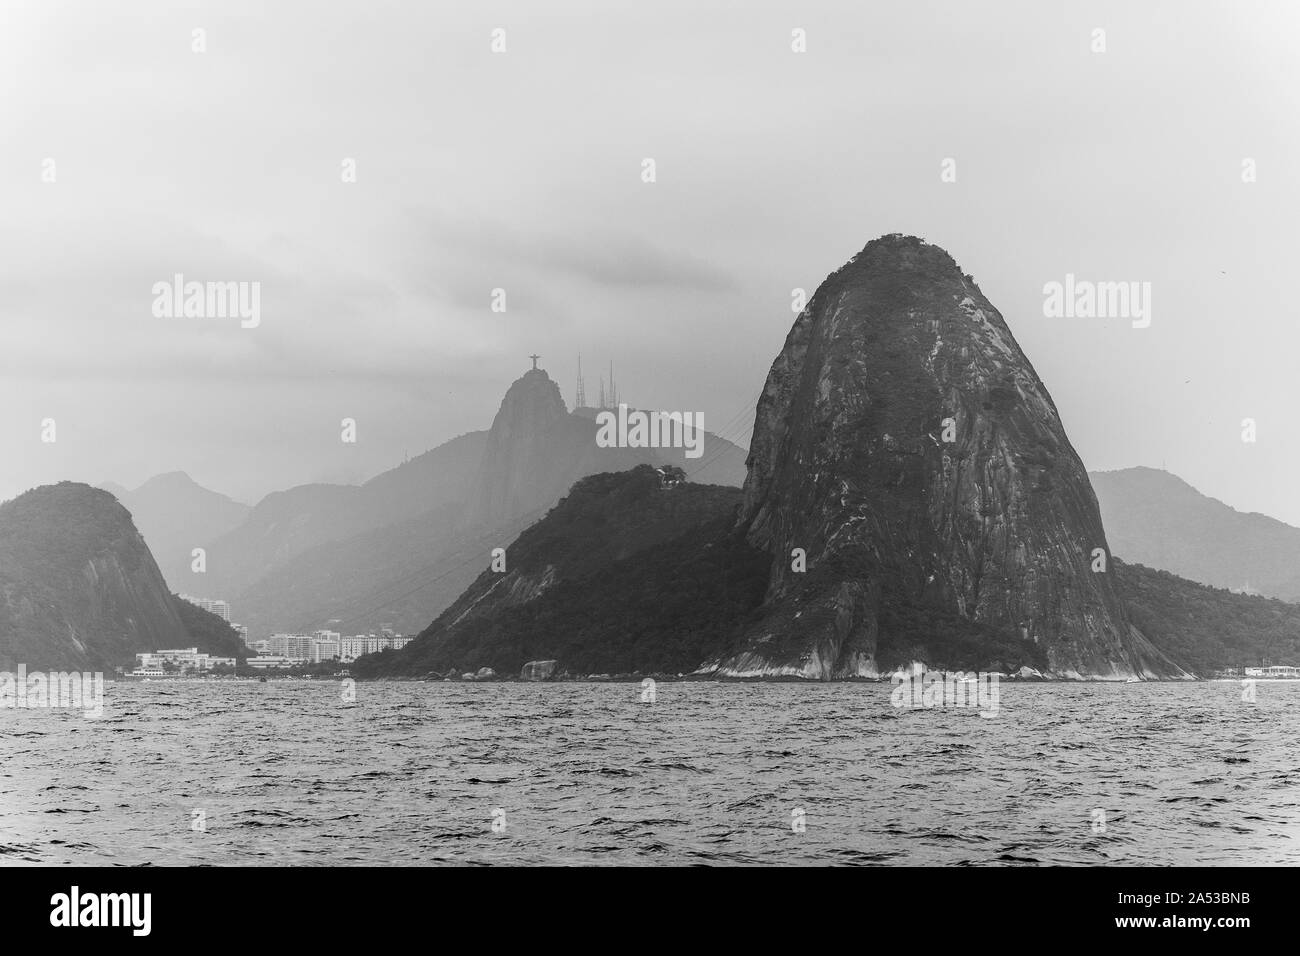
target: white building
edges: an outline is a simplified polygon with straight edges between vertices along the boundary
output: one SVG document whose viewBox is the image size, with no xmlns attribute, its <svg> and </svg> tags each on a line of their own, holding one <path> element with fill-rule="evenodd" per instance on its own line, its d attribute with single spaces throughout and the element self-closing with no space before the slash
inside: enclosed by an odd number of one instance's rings
<svg viewBox="0 0 1300 956">
<path fill-rule="evenodd" d="M 340 659 L 349 663 L 362 655 L 377 652 L 379 639 L 373 635 L 356 635 L 349 637 L 343 637 L 340 641 Z"/>
<path fill-rule="evenodd" d="M 414 638 L 394 634 L 390 628 L 385 628 L 379 635 L 371 634 L 342 637 L 340 641 L 340 659 L 345 662 L 350 662 L 363 655 L 378 653 L 386 649 L 398 650 L 407 645 Z"/>
<path fill-rule="evenodd" d="M 280 656 L 305 660 L 311 660 L 313 653 L 313 645 L 315 638 L 309 635 L 278 633 L 271 635 L 268 641 L 268 653 L 274 656 Z"/>
<path fill-rule="evenodd" d="M 335 632 L 317 631 L 314 638 L 312 649 L 312 659 L 313 663 L 327 662 L 339 657 L 341 653 L 341 642 L 340 635 Z"/>
<path fill-rule="evenodd" d="M 230 622 L 230 606 L 228 602 L 222 599 L 211 599 L 194 597 L 182 594 L 181 598 L 193 604 L 222 618 L 228 623 Z"/>
<path fill-rule="evenodd" d="M 1300 677 L 1300 667 L 1285 665 L 1275 665 L 1266 667 L 1248 667 L 1244 669 L 1244 676 L 1249 677 L 1291 678 Z"/>
<path fill-rule="evenodd" d="M 307 663 L 304 659 L 279 656 L 267 655 L 248 658 L 246 662 L 248 666 L 257 669 L 283 668 L 297 666 Z"/>
<path fill-rule="evenodd" d="M 170 670 L 178 672 L 204 672 L 219 666 L 233 666 L 237 663 L 235 658 L 214 657 L 207 654 L 198 652 L 196 647 L 184 649 L 162 649 L 149 653 L 140 653 L 136 655 L 137 667 L 134 673 L 139 672 L 136 676 L 157 676 Z"/>
</svg>

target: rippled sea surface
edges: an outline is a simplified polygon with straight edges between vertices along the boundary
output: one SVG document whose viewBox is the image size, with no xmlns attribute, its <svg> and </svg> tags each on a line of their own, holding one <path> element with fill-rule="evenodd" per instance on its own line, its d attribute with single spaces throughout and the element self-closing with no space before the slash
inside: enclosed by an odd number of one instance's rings
<svg viewBox="0 0 1300 956">
<path fill-rule="evenodd" d="M 894 709 L 888 684 L 659 683 L 654 703 L 642 702 L 640 685 L 611 683 L 514 684 L 362 683 L 348 704 L 336 684 L 321 682 L 109 683 L 104 718 L 90 721 L 75 711 L 0 710 L 0 863 L 155 864 L 988 864 L 1300 864 L 1300 682 L 1259 682 L 1255 704 L 1243 702 L 1240 684 L 1002 684 L 999 714 L 987 720 L 972 709 Z M 804 832 L 791 826 L 794 809 L 804 810 Z"/>
</svg>

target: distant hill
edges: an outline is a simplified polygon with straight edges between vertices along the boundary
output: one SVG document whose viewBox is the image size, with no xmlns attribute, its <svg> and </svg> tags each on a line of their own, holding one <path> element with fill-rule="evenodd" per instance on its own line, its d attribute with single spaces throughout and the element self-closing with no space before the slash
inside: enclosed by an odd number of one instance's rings
<svg viewBox="0 0 1300 956">
<path fill-rule="evenodd" d="M 300 486 L 262 498 L 243 523 L 211 545 L 204 579 L 185 582 L 183 590 L 209 597 L 222 597 L 234 601 L 245 588 L 306 552 L 329 542 L 338 542 L 465 501 L 482 456 L 486 432 L 472 432 L 457 437 L 358 486 L 316 484 Z M 240 607 L 234 608 L 235 617 L 246 624 Z"/>
<path fill-rule="evenodd" d="M 314 547 L 275 568 L 237 595 L 236 609 L 239 619 L 258 638 L 274 630 L 307 631 L 326 625 L 343 633 L 363 632 L 380 622 L 391 623 L 399 633 L 417 633 L 469 586 L 487 564 L 493 547 L 504 546 L 541 514 L 529 513 L 496 528 L 464 528 L 460 506 L 450 505 L 412 519 Z"/>
<path fill-rule="evenodd" d="M 1234 593 L 1189 581 L 1170 573 L 1114 559 L 1111 566 L 1126 602 L 1130 619 L 1156 646 L 1203 676 L 1219 668 L 1277 664 L 1300 665 L 1300 605 L 1269 598 Z"/>
<path fill-rule="evenodd" d="M 0 505 L 0 670 L 23 664 L 38 670 L 107 670 L 132 663 L 135 653 L 163 648 L 192 646 L 229 657 L 237 651 L 238 637 L 222 620 L 178 599 L 170 591 L 128 511 L 110 493 L 81 483 L 66 482 L 40 487 Z"/>
<path fill-rule="evenodd" d="M 170 587 L 182 591 L 191 585 L 191 562 L 193 548 L 210 548 L 216 540 L 240 524 L 251 510 L 248 506 L 201 486 L 182 471 L 155 476 L 131 492 L 111 482 L 100 486 L 115 495 L 131 514 L 136 527 L 143 536 Z"/>
<path fill-rule="evenodd" d="M 1300 601 L 1300 529 L 1261 514 L 1240 512 L 1203 494 L 1170 472 L 1144 467 L 1136 467 L 1115 471 L 1090 473 L 1112 552 L 1127 561 L 1173 572 L 1181 577 L 1220 588 L 1245 590 L 1289 601 Z"/>
<path fill-rule="evenodd" d="M 506 676 L 516 676 L 523 664 L 532 659 L 559 659 L 570 673 L 685 672 L 725 643 L 737 619 L 758 605 L 765 584 L 763 555 L 730 531 L 740 494 L 737 488 L 688 484 L 666 489 L 653 468 L 643 465 L 629 471 L 583 478 L 541 521 L 524 531 L 507 550 L 505 573 L 483 570 L 467 590 L 403 651 L 365 657 L 353 669 L 360 676 L 412 676 L 491 667 Z"/>
<path fill-rule="evenodd" d="M 599 447 L 594 409 L 567 410 L 556 383 L 541 369 L 530 369 L 508 387 L 488 432 L 469 432 L 359 486 L 309 485 L 270 495 L 256 506 L 242 525 L 212 545 L 204 581 L 185 585 L 187 592 L 231 600 L 234 615 L 256 638 L 277 629 L 307 630 L 335 621 L 333 628 L 357 632 L 385 621 L 408 633 L 422 629 L 465 589 L 488 563 L 491 547 L 505 545 L 548 510 L 583 476 L 630 469 L 640 464 L 678 464 L 692 476 L 707 475 L 738 487 L 744 476 L 744 450 L 706 433 L 701 459 L 685 459 L 682 449 Z"/>
</svg>

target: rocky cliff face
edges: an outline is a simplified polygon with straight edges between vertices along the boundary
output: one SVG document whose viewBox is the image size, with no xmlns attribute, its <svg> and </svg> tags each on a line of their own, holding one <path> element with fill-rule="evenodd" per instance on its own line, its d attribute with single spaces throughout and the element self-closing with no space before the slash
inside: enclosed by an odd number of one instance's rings
<svg viewBox="0 0 1300 956">
<path fill-rule="evenodd" d="M 57 485 L 40 487 L 0 506 L 0 669 L 11 669 L 20 663 L 40 670 L 105 669 L 130 662 L 135 652 L 166 647 L 189 646 L 189 634 L 156 563 L 125 509 L 110 493 L 83 484 L 64 482 Z"/>
<path fill-rule="evenodd" d="M 1175 677 L 1185 674 L 1131 626 L 1110 571 L 1092 571 L 1094 548 L 1110 556 L 1095 497 L 1049 394 L 1000 315 L 945 251 L 913 237 L 891 236 L 874 241 L 825 281 L 796 321 L 768 376 L 758 407 L 740 521 L 751 543 L 772 555 L 764 612 L 734 651 L 705 666 L 719 674 L 834 678 L 877 675 L 885 659 L 942 662 L 954 641 L 986 645 L 988 667 L 1000 654 L 1036 648 L 1055 675 L 1078 678 Z M 806 551 L 806 571 L 793 569 L 795 548 Z"/>
</svg>

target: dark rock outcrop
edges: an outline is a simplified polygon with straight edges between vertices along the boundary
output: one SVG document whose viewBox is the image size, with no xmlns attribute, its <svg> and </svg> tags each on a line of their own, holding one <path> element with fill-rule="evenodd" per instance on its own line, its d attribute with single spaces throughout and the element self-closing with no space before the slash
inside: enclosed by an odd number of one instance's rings
<svg viewBox="0 0 1300 956">
<path fill-rule="evenodd" d="M 456 669 L 459 673 L 489 666 L 501 673 L 519 673 L 527 662 L 554 660 L 566 674 L 685 672 L 721 649 L 739 619 L 758 606 L 763 591 L 764 556 L 732 530 L 740 489 L 689 484 L 666 488 L 654 468 L 643 464 L 629 471 L 585 477 L 541 520 L 523 532 L 505 553 L 505 571 L 484 570 L 468 589 L 411 643 L 397 653 L 363 656 L 352 668 L 356 677 L 405 676 Z"/>
<path fill-rule="evenodd" d="M 796 322 L 772 367 L 758 405 L 741 521 L 750 542 L 772 555 L 764 611 L 736 650 L 705 667 L 719 674 L 836 678 L 877 675 L 881 659 L 942 660 L 944 634 L 963 630 L 989 645 L 1033 644 L 1040 648 L 1052 674 L 1075 678 L 1178 677 L 1185 673 L 1130 625 L 1112 574 L 1092 571 L 1094 548 L 1110 554 L 1086 471 L 1066 436 L 1055 405 L 1001 316 L 946 252 L 913 237 L 891 236 L 873 241 L 823 283 Z M 794 548 L 806 551 L 806 572 L 792 569 Z"/>
<path fill-rule="evenodd" d="M 108 492 L 77 483 L 66 482 L 40 487 L 0 505 L 0 669 L 11 669 L 18 664 L 41 670 L 106 670 L 131 663 L 134 653 L 168 647 L 198 646 L 216 653 L 231 653 L 233 632 L 216 617 L 186 606 L 170 593 L 149 550 L 126 509 Z"/>
</svg>

